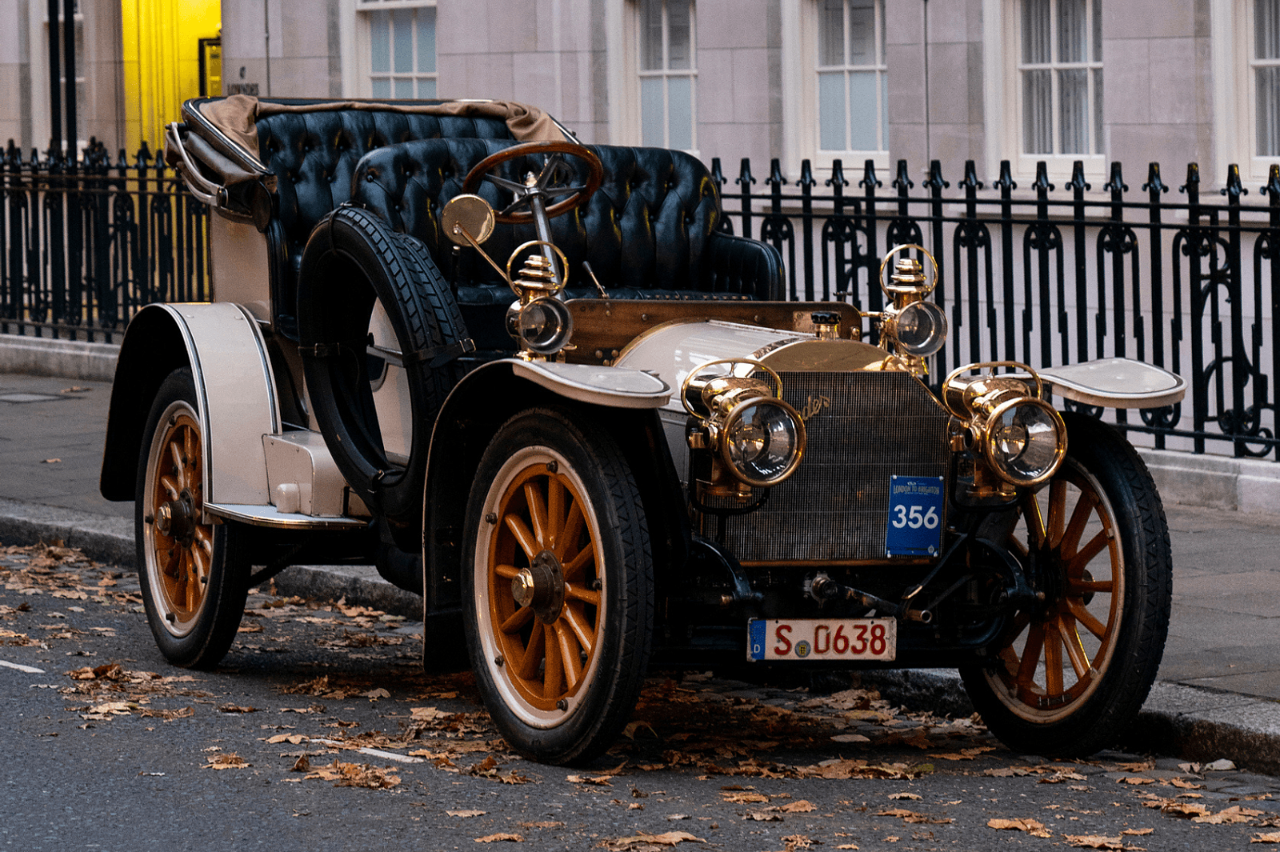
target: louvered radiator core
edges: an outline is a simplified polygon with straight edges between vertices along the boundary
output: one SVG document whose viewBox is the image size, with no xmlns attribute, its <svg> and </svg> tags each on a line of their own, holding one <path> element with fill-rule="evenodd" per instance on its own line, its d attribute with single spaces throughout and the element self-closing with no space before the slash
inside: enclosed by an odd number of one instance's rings
<svg viewBox="0 0 1280 852">
<path fill-rule="evenodd" d="M 904 372 L 781 373 L 785 399 L 805 417 L 809 445 L 800 467 L 788 481 L 773 488 L 765 504 L 756 512 L 726 518 L 724 544 L 742 563 L 884 560 L 891 475 L 946 477 L 949 457 L 947 414 L 919 382 Z M 702 535 L 717 538 L 719 519 L 707 514 L 702 519 Z"/>
</svg>

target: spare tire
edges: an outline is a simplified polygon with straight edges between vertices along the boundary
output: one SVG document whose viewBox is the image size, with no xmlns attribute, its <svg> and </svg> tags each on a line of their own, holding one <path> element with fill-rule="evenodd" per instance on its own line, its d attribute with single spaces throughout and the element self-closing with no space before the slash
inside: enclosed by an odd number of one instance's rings
<svg viewBox="0 0 1280 852">
<path fill-rule="evenodd" d="M 394 232 L 374 213 L 345 205 L 318 222 L 301 254 L 297 312 L 300 347 L 311 405 L 332 456 L 351 488 L 378 517 L 415 530 L 421 525 L 424 476 L 432 425 L 446 396 L 463 374 L 457 357 L 472 348 L 454 296 L 422 242 L 411 236 Z M 408 381 L 412 434 L 405 463 L 388 460 L 371 390 L 368 352 L 370 324 L 375 302 L 380 303 L 391 323 Z"/>
</svg>

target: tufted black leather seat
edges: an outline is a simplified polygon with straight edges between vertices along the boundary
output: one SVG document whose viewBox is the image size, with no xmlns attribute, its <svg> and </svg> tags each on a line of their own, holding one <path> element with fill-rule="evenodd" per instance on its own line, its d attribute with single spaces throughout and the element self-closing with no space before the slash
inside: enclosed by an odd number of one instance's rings
<svg viewBox="0 0 1280 852">
<path fill-rule="evenodd" d="M 782 299 L 781 258 L 772 246 L 716 230 L 723 216 L 717 189 L 706 167 L 690 154 L 664 149 L 611 146 L 587 146 L 601 159 L 605 175 L 602 185 L 585 206 L 551 220 L 552 239 L 567 255 L 570 267 L 569 299 L 599 295 L 581 264 L 586 260 L 610 297 L 674 299 Z M 422 239 L 446 276 L 453 284 L 468 327 L 481 348 L 511 346 L 500 320 L 514 296 L 488 263 L 472 250 L 456 250 L 440 231 L 439 215 L 445 203 L 459 193 L 466 174 L 485 157 L 514 143 L 503 139 L 441 138 L 410 141 L 373 150 L 356 165 L 351 200 L 380 214 L 394 229 Z M 531 225 L 499 225 L 484 248 L 501 264 L 520 243 L 537 238 Z M 499 172 L 513 181 L 542 167 L 540 156 L 508 161 Z M 510 194 L 485 181 L 478 192 L 498 210 L 511 202 Z M 585 169 L 577 158 L 566 158 L 576 184 L 583 181 Z"/>
<path fill-rule="evenodd" d="M 273 256 L 272 283 L 278 330 L 296 337 L 296 321 L 293 314 L 296 301 L 297 275 L 302 249 L 316 224 L 328 213 L 349 199 L 357 164 L 369 151 L 414 140 L 459 138 L 514 139 L 503 120 L 481 116 L 456 116 L 369 110 L 350 110 L 274 114 L 256 121 L 260 159 L 277 177 L 274 213 L 267 234 Z"/>
</svg>

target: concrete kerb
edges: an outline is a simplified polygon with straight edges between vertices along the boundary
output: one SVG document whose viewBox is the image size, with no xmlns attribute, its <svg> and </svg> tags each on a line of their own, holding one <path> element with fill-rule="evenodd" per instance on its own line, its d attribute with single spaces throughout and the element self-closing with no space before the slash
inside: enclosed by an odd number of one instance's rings
<svg viewBox="0 0 1280 852">
<path fill-rule="evenodd" d="M 113 381 L 120 348 L 119 344 L 61 340 L 0 333 L 0 373 L 20 373 L 36 376 L 49 376 L 81 380 Z"/>
</svg>

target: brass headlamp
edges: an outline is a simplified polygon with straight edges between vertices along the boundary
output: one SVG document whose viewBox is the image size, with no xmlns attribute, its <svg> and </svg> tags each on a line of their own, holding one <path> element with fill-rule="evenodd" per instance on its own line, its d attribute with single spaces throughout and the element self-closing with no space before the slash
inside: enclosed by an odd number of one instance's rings
<svg viewBox="0 0 1280 852">
<path fill-rule="evenodd" d="M 945 343 L 948 327 L 944 312 L 934 303 L 923 299 L 936 288 L 938 271 L 936 261 L 923 247 L 913 244 L 898 245 L 886 254 L 880 267 L 879 280 L 883 291 L 891 302 L 881 314 L 880 321 L 882 336 L 880 345 L 887 350 L 892 347 L 913 372 L 925 372 L 924 359 L 940 350 Z M 884 276 L 894 254 L 907 250 L 918 250 L 929 260 L 932 275 L 927 277 L 921 263 L 914 258 L 904 256 L 897 258 L 892 267 L 893 271 L 887 281 Z"/>
<path fill-rule="evenodd" d="M 777 485 L 792 475 L 800 463 L 807 441 L 803 420 L 791 405 L 781 399 L 782 385 L 777 373 L 760 362 L 742 359 L 708 361 L 691 371 L 681 387 L 681 400 L 686 410 L 703 428 L 690 431 L 690 448 L 710 450 L 712 459 L 709 477 L 697 482 L 700 498 L 711 496 L 732 501 L 750 502 L 752 489 Z M 734 367 L 745 367 L 768 374 L 774 384 L 750 374 L 744 376 Z M 707 369 L 717 365 L 725 365 L 728 370 L 708 376 Z"/>
<path fill-rule="evenodd" d="M 1002 361 L 967 365 L 952 372 L 942 385 L 942 401 L 950 413 L 965 422 L 970 445 L 999 479 L 998 483 L 990 483 L 981 466 L 975 469 L 975 491 L 1010 498 L 1016 488 L 1036 485 L 1049 479 L 1059 467 L 1067 449 L 1067 431 L 1060 414 L 1043 399 L 1044 387 L 1039 375 L 1027 365 L 1018 362 Z M 1016 375 L 994 373 L 997 367 L 1009 367 L 1022 371 Z M 979 369 L 986 371 L 977 376 L 961 376 Z"/>
</svg>

